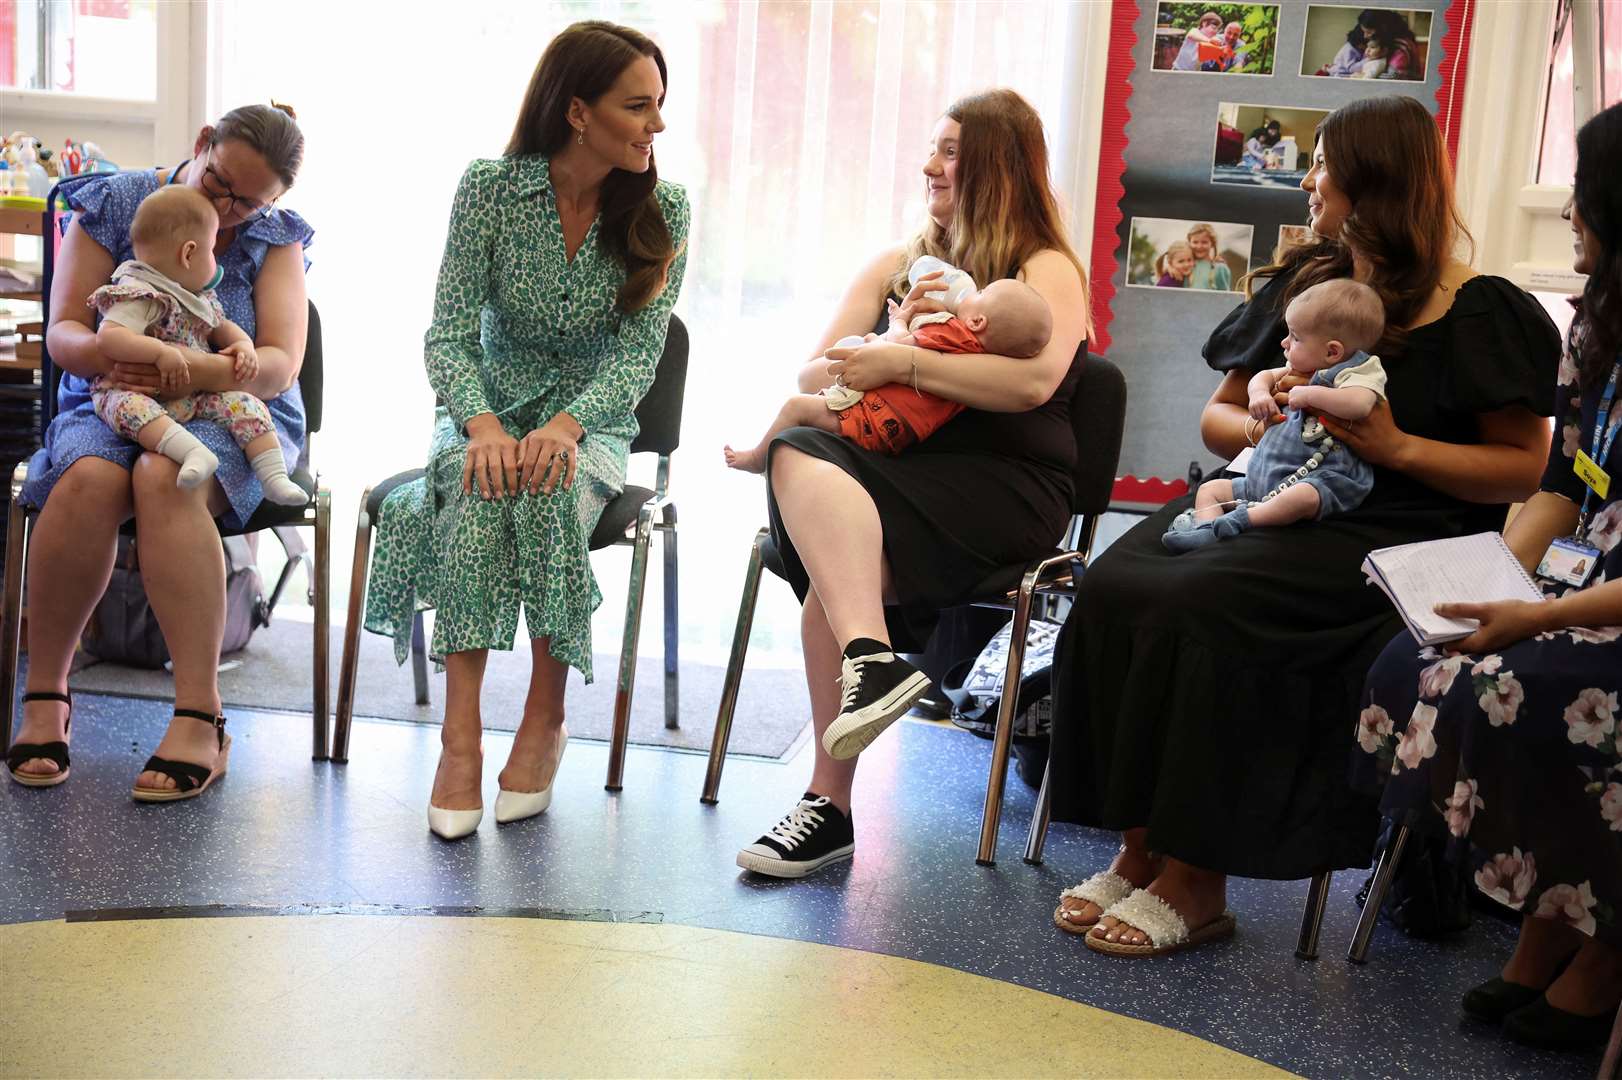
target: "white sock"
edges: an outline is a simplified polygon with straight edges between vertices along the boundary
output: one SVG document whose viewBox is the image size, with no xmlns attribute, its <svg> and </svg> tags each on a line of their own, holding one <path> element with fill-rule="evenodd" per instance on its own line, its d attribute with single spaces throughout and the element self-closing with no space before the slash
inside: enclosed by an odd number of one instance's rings
<svg viewBox="0 0 1622 1080">
<path fill-rule="evenodd" d="M 303 506 L 309 502 L 310 496 L 288 477 L 284 458 L 279 448 L 272 448 L 250 459 L 249 464 L 260 481 L 267 499 L 280 505 Z"/>
<path fill-rule="evenodd" d="M 174 423 L 159 440 L 155 451 L 179 463 L 181 467 L 177 480 L 177 486 L 184 489 L 195 488 L 212 477 L 218 466 L 218 459 L 206 446 L 179 423 Z"/>
</svg>

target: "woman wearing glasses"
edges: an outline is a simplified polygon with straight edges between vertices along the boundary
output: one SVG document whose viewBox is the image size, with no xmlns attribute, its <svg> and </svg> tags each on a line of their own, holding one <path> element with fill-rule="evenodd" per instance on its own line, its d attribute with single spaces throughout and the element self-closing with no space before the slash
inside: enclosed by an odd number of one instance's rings
<svg viewBox="0 0 1622 1080">
<path fill-rule="evenodd" d="M 263 498 L 261 486 L 223 427 L 203 420 L 185 426 L 221 459 L 212 482 L 191 490 L 176 486 L 177 463 L 122 439 L 93 413 L 89 382 L 100 375 L 162 399 L 155 366 L 113 364 L 99 352 L 87 297 L 133 254 L 129 230 L 137 205 L 163 184 L 186 184 L 210 198 L 220 217 L 214 256 L 223 275 L 215 291 L 228 317 L 252 337 L 261 363 L 256 378 L 237 381 L 229 355 L 188 353 L 192 384 L 179 392 L 243 390 L 267 402 L 286 460 L 297 461 L 304 436 L 304 408 L 297 381 L 308 328 L 304 254 L 313 232 L 301 218 L 274 205 L 296 179 L 304 140 L 290 109 L 255 105 L 234 110 L 198 134 L 192 158 L 172 168 L 110 174 L 76 186 L 67 196 L 70 208 L 51 291 L 48 342 L 53 361 L 63 370 L 58 412 L 30 466 L 22 503 L 41 508 L 29 549 L 28 675 L 20 725 L 7 765 L 14 779 L 34 787 L 61 783 L 69 774 L 67 673 L 77 640 L 110 578 L 119 526 L 133 516 L 140 534 L 143 578 L 173 662 L 176 716 L 154 754 L 170 765 L 167 772 L 142 771 L 134 787 L 180 799 L 199 792 L 224 766 L 217 670 L 225 608 L 225 569 L 213 518 L 231 525 L 246 523 Z"/>
</svg>

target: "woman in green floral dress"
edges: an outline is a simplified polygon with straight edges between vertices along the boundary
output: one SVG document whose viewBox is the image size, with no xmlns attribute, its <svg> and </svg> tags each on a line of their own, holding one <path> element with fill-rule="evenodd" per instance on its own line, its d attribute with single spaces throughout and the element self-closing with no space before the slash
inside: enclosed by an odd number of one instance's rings
<svg viewBox="0 0 1622 1080">
<path fill-rule="evenodd" d="M 488 649 L 511 649 L 521 606 L 531 640 L 533 671 L 522 722 L 500 781 L 497 820 L 515 820 L 545 810 L 566 739 L 563 720 L 565 678 L 571 665 L 592 679 L 590 615 L 602 600 L 588 559 L 588 539 L 604 507 L 622 490 L 638 402 L 651 385 L 683 274 L 690 212 L 683 189 L 656 178 L 651 145 L 662 124 L 666 64 L 655 43 L 634 30 L 604 22 L 581 22 L 562 31 L 540 58 L 504 158 L 472 162 L 456 193 L 425 352 L 428 375 L 439 399 L 426 476 L 393 492 L 382 505 L 366 627 L 394 638 L 397 660 L 405 660 L 414 611 L 436 608 L 431 653 L 448 671 L 442 751 L 429 808 L 430 829 L 448 840 L 474 832 L 482 815 L 479 697 Z"/>
</svg>

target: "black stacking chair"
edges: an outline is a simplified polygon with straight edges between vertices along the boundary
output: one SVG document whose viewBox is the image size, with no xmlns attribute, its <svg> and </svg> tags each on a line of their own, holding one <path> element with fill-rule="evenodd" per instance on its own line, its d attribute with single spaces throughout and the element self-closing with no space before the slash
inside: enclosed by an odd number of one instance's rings
<svg viewBox="0 0 1622 1080">
<path fill-rule="evenodd" d="M 640 431 L 630 448 L 632 453 L 648 452 L 657 454 L 655 489 L 630 485 L 605 509 L 588 543 L 592 551 L 623 544 L 633 548 L 612 735 L 605 789 L 620 791 L 633 695 L 646 572 L 653 530 L 662 533 L 664 561 L 664 657 L 665 727 L 672 730 L 679 727 L 678 692 L 677 514 L 668 492 L 671 456 L 679 444 L 689 348 L 688 332 L 680 319 L 672 314 L 654 382 L 636 410 Z M 358 665 L 359 642 L 369 568 L 372 534 L 383 499 L 398 487 L 424 476 L 422 468 L 389 477 L 363 493 L 358 520 L 340 674 L 332 760 L 347 763 Z M 421 611 L 413 617 L 411 647 L 417 704 L 428 704 L 427 652 Z"/>
<path fill-rule="evenodd" d="M 323 419 L 323 359 L 320 318 L 311 301 L 305 355 L 298 379 L 305 405 L 307 438 L 291 478 L 312 496 L 304 507 L 292 507 L 263 502 L 242 529 L 220 527 L 221 538 L 272 530 L 288 556 L 262 615 L 267 622 L 294 569 L 303 564 L 310 582 L 309 595 L 313 608 L 312 758 L 324 761 L 328 755 L 328 688 L 330 492 L 310 462 L 310 447 Z M 0 702 L 5 709 L 4 743 L 10 745 L 15 698 L 27 538 L 33 514 L 18 502 L 27 477 L 28 461 L 18 463 L 12 476 L 7 524 L 4 609 L 0 616 Z M 48 197 L 43 226 L 44 276 L 42 288 L 45 310 L 41 323 L 49 324 L 48 306 L 55 259 L 58 194 L 90 177 L 74 178 L 57 184 Z M 51 361 L 48 345 L 41 352 L 41 432 L 57 414 L 57 393 L 62 373 Z M 314 527 L 314 564 L 296 528 Z M 134 520 L 124 525 L 124 533 L 134 535 Z"/>
<path fill-rule="evenodd" d="M 1125 421 L 1126 385 L 1120 370 L 1102 357 L 1088 354 L 1076 358 L 1083 364 L 1072 401 L 1072 422 L 1077 448 L 1072 522 L 1061 548 L 1029 564 L 1009 565 L 992 574 L 958 603 L 1012 610 L 1013 619 L 1005 685 L 1010 688 L 1001 698 L 993 742 L 993 751 L 977 855 L 979 864 L 993 866 L 1028 627 L 1036 597 L 1073 597 L 1075 579 L 1086 565 L 1099 518 L 1108 509 Z M 716 803 L 763 567 L 782 577 L 780 558 L 765 528 L 754 538 L 718 712 L 701 802 Z M 1045 778 L 1031 834 L 1039 862 L 1040 838 L 1045 832 L 1050 802 Z"/>
</svg>

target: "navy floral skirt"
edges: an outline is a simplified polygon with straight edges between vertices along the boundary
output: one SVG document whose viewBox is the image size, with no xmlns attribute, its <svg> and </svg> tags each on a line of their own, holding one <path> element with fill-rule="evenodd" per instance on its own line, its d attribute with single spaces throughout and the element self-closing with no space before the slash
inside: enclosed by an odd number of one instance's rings
<svg viewBox="0 0 1622 1080">
<path fill-rule="evenodd" d="M 1617 908 L 1622 901 L 1622 771 L 1618 762 L 1618 687 L 1622 682 L 1622 627 L 1550 631 L 1491 654 L 1447 656 L 1418 646 L 1406 632 L 1391 641 L 1369 673 L 1356 737 L 1362 750 L 1356 767 L 1358 787 L 1383 790 L 1382 811 L 1414 828 L 1452 836 L 1454 857 L 1470 860 L 1476 886 L 1489 896 L 1522 913 L 1569 923 L 1583 932 L 1622 947 Z"/>
</svg>

